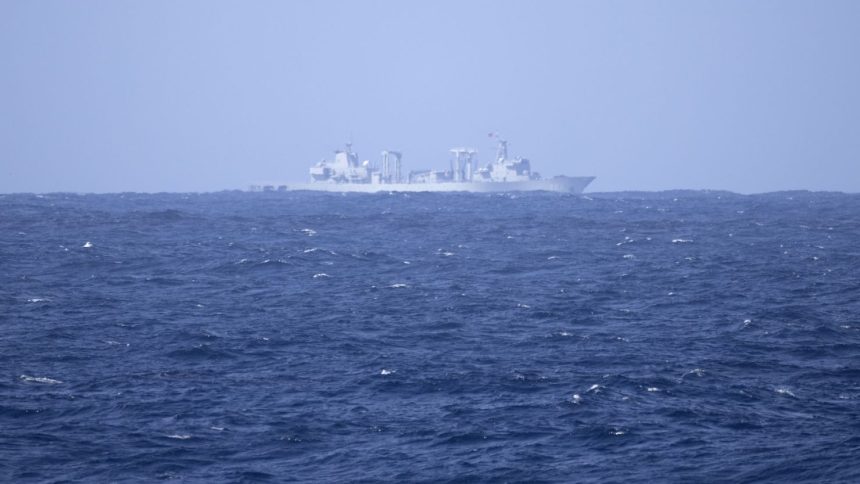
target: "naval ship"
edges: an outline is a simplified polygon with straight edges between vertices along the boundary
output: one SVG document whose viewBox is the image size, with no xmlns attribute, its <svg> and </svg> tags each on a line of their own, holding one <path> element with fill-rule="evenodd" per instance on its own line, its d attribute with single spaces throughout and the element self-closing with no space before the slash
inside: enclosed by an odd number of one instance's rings
<svg viewBox="0 0 860 484">
<path fill-rule="evenodd" d="M 495 159 L 480 168 L 477 162 L 477 150 L 469 148 L 454 148 L 449 151 L 454 155 L 448 170 L 427 170 L 411 171 L 403 177 L 400 152 L 391 150 L 382 151 L 380 164 L 360 160 L 349 142 L 345 149 L 336 151 L 333 161 L 322 160 L 310 168 L 310 182 L 284 185 L 251 185 L 251 191 L 284 191 L 303 190 L 339 192 L 480 192 L 545 191 L 581 194 L 595 177 L 579 177 L 559 176 L 544 178 L 532 171 L 529 159 L 508 157 L 507 141 L 491 133 L 498 143 Z"/>
</svg>

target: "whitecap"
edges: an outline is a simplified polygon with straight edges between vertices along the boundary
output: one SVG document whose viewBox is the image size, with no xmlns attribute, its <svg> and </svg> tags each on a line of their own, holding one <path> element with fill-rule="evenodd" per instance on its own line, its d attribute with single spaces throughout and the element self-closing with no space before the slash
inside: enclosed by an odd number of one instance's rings
<svg viewBox="0 0 860 484">
<path fill-rule="evenodd" d="M 647 386 L 646 391 L 651 392 L 656 392 L 660 391 L 659 388 L 655 387 L 648 387 Z"/>
<path fill-rule="evenodd" d="M 582 399 L 582 397 L 578 394 L 573 394 L 571 398 L 572 403 L 577 404 L 581 403 Z"/>
<path fill-rule="evenodd" d="M 526 304 L 517 304 L 517 307 L 519 308 L 528 309 L 532 307 Z"/>
<path fill-rule="evenodd" d="M 704 370 L 700 368 L 695 368 L 685 373 L 685 375 L 683 376 L 690 375 L 695 375 L 699 377 L 701 377 L 705 375 L 705 370 Z"/>
<path fill-rule="evenodd" d="M 211 430 L 219 431 L 223 431 L 226 429 L 223 427 L 211 426 L 213 427 L 210 427 Z"/>
<path fill-rule="evenodd" d="M 597 393 L 598 392 L 603 388 L 601 385 L 597 384 L 593 384 L 588 388 L 587 392 L 593 392 Z"/>
<path fill-rule="evenodd" d="M 410 287 L 406 284 L 402 283 L 396 283 L 389 286 L 387 287 L 392 288 L 405 288 Z"/>
<path fill-rule="evenodd" d="M 315 279 L 322 278 L 326 278 L 330 277 L 328 274 L 324 273 L 316 273 L 318 274 L 314 274 L 313 277 Z"/>
<path fill-rule="evenodd" d="M 383 369 L 380 371 L 380 375 L 390 375 L 396 372 L 396 370 Z"/>
<path fill-rule="evenodd" d="M 85 248 L 92 248 L 93 246 L 93 245 L 90 241 L 86 241 L 83 245 L 82 247 Z"/>
<path fill-rule="evenodd" d="M 49 301 L 48 299 L 44 298 L 31 298 L 27 300 L 27 302 L 32 303 L 46 302 Z"/>
<path fill-rule="evenodd" d="M 673 238 L 672 243 L 691 243 L 694 241 L 691 239 L 674 239 Z"/>
<path fill-rule="evenodd" d="M 25 375 L 20 375 L 20 379 L 24 381 L 29 382 L 48 384 L 62 384 L 62 381 L 46 377 L 37 377 Z"/>
<path fill-rule="evenodd" d="M 304 233 L 308 236 L 312 236 L 316 234 L 317 232 L 314 230 L 309 228 L 306 228 L 299 230 Z"/>
<path fill-rule="evenodd" d="M 622 257 L 625 259 L 633 259 L 636 257 L 632 254 L 626 254 Z"/>
<path fill-rule="evenodd" d="M 796 396 L 789 388 L 783 386 L 775 388 L 776 393 L 783 395 L 787 395 L 796 398 Z"/>
<path fill-rule="evenodd" d="M 191 435 L 187 434 L 172 434 L 166 436 L 167 438 L 183 440 L 191 439 Z"/>
<path fill-rule="evenodd" d="M 559 258 L 558 256 L 550 256 L 546 259 L 549 260 L 555 260 Z"/>
</svg>

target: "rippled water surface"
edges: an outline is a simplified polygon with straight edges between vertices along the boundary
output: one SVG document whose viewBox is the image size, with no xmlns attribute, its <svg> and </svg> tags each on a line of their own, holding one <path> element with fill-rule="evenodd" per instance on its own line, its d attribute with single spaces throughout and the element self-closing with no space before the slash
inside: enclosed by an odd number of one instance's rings
<svg viewBox="0 0 860 484">
<path fill-rule="evenodd" d="M 196 195 L 0 195 L 0 481 L 11 482 L 182 480 L 188 482 L 237 481 L 521 481 L 574 482 L 860 481 L 860 195 L 786 193 L 746 196 L 712 192 L 597 194 L 583 198 L 560 195 L 233 193 Z"/>
</svg>

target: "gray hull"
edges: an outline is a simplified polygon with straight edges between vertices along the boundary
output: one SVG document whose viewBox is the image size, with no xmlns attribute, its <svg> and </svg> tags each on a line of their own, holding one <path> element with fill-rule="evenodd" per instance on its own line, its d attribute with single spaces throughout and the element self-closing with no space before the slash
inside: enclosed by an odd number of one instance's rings
<svg viewBox="0 0 860 484">
<path fill-rule="evenodd" d="M 294 184 L 286 185 L 286 189 L 291 191 L 300 190 L 335 192 L 357 192 L 366 193 L 389 192 L 467 192 L 482 193 L 528 191 L 546 191 L 579 194 L 593 181 L 595 177 L 578 177 L 558 176 L 550 179 L 513 182 L 452 182 L 430 183 L 402 183 L 382 184 L 360 183 L 333 183 L 325 182 Z"/>
</svg>

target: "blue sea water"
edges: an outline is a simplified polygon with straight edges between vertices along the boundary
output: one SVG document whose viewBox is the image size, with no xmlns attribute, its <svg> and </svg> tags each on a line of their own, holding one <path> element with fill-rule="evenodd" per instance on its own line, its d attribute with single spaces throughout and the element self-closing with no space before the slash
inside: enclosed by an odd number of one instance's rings
<svg viewBox="0 0 860 484">
<path fill-rule="evenodd" d="M 583 197 L 554 194 L 364 194 L 260 193 L 76 195 L 0 195 L 0 482 L 131 482 L 175 479 L 181 482 L 520 482 L 860 482 L 860 195 L 796 192 L 745 196 L 722 192 L 601 193 Z"/>
</svg>

